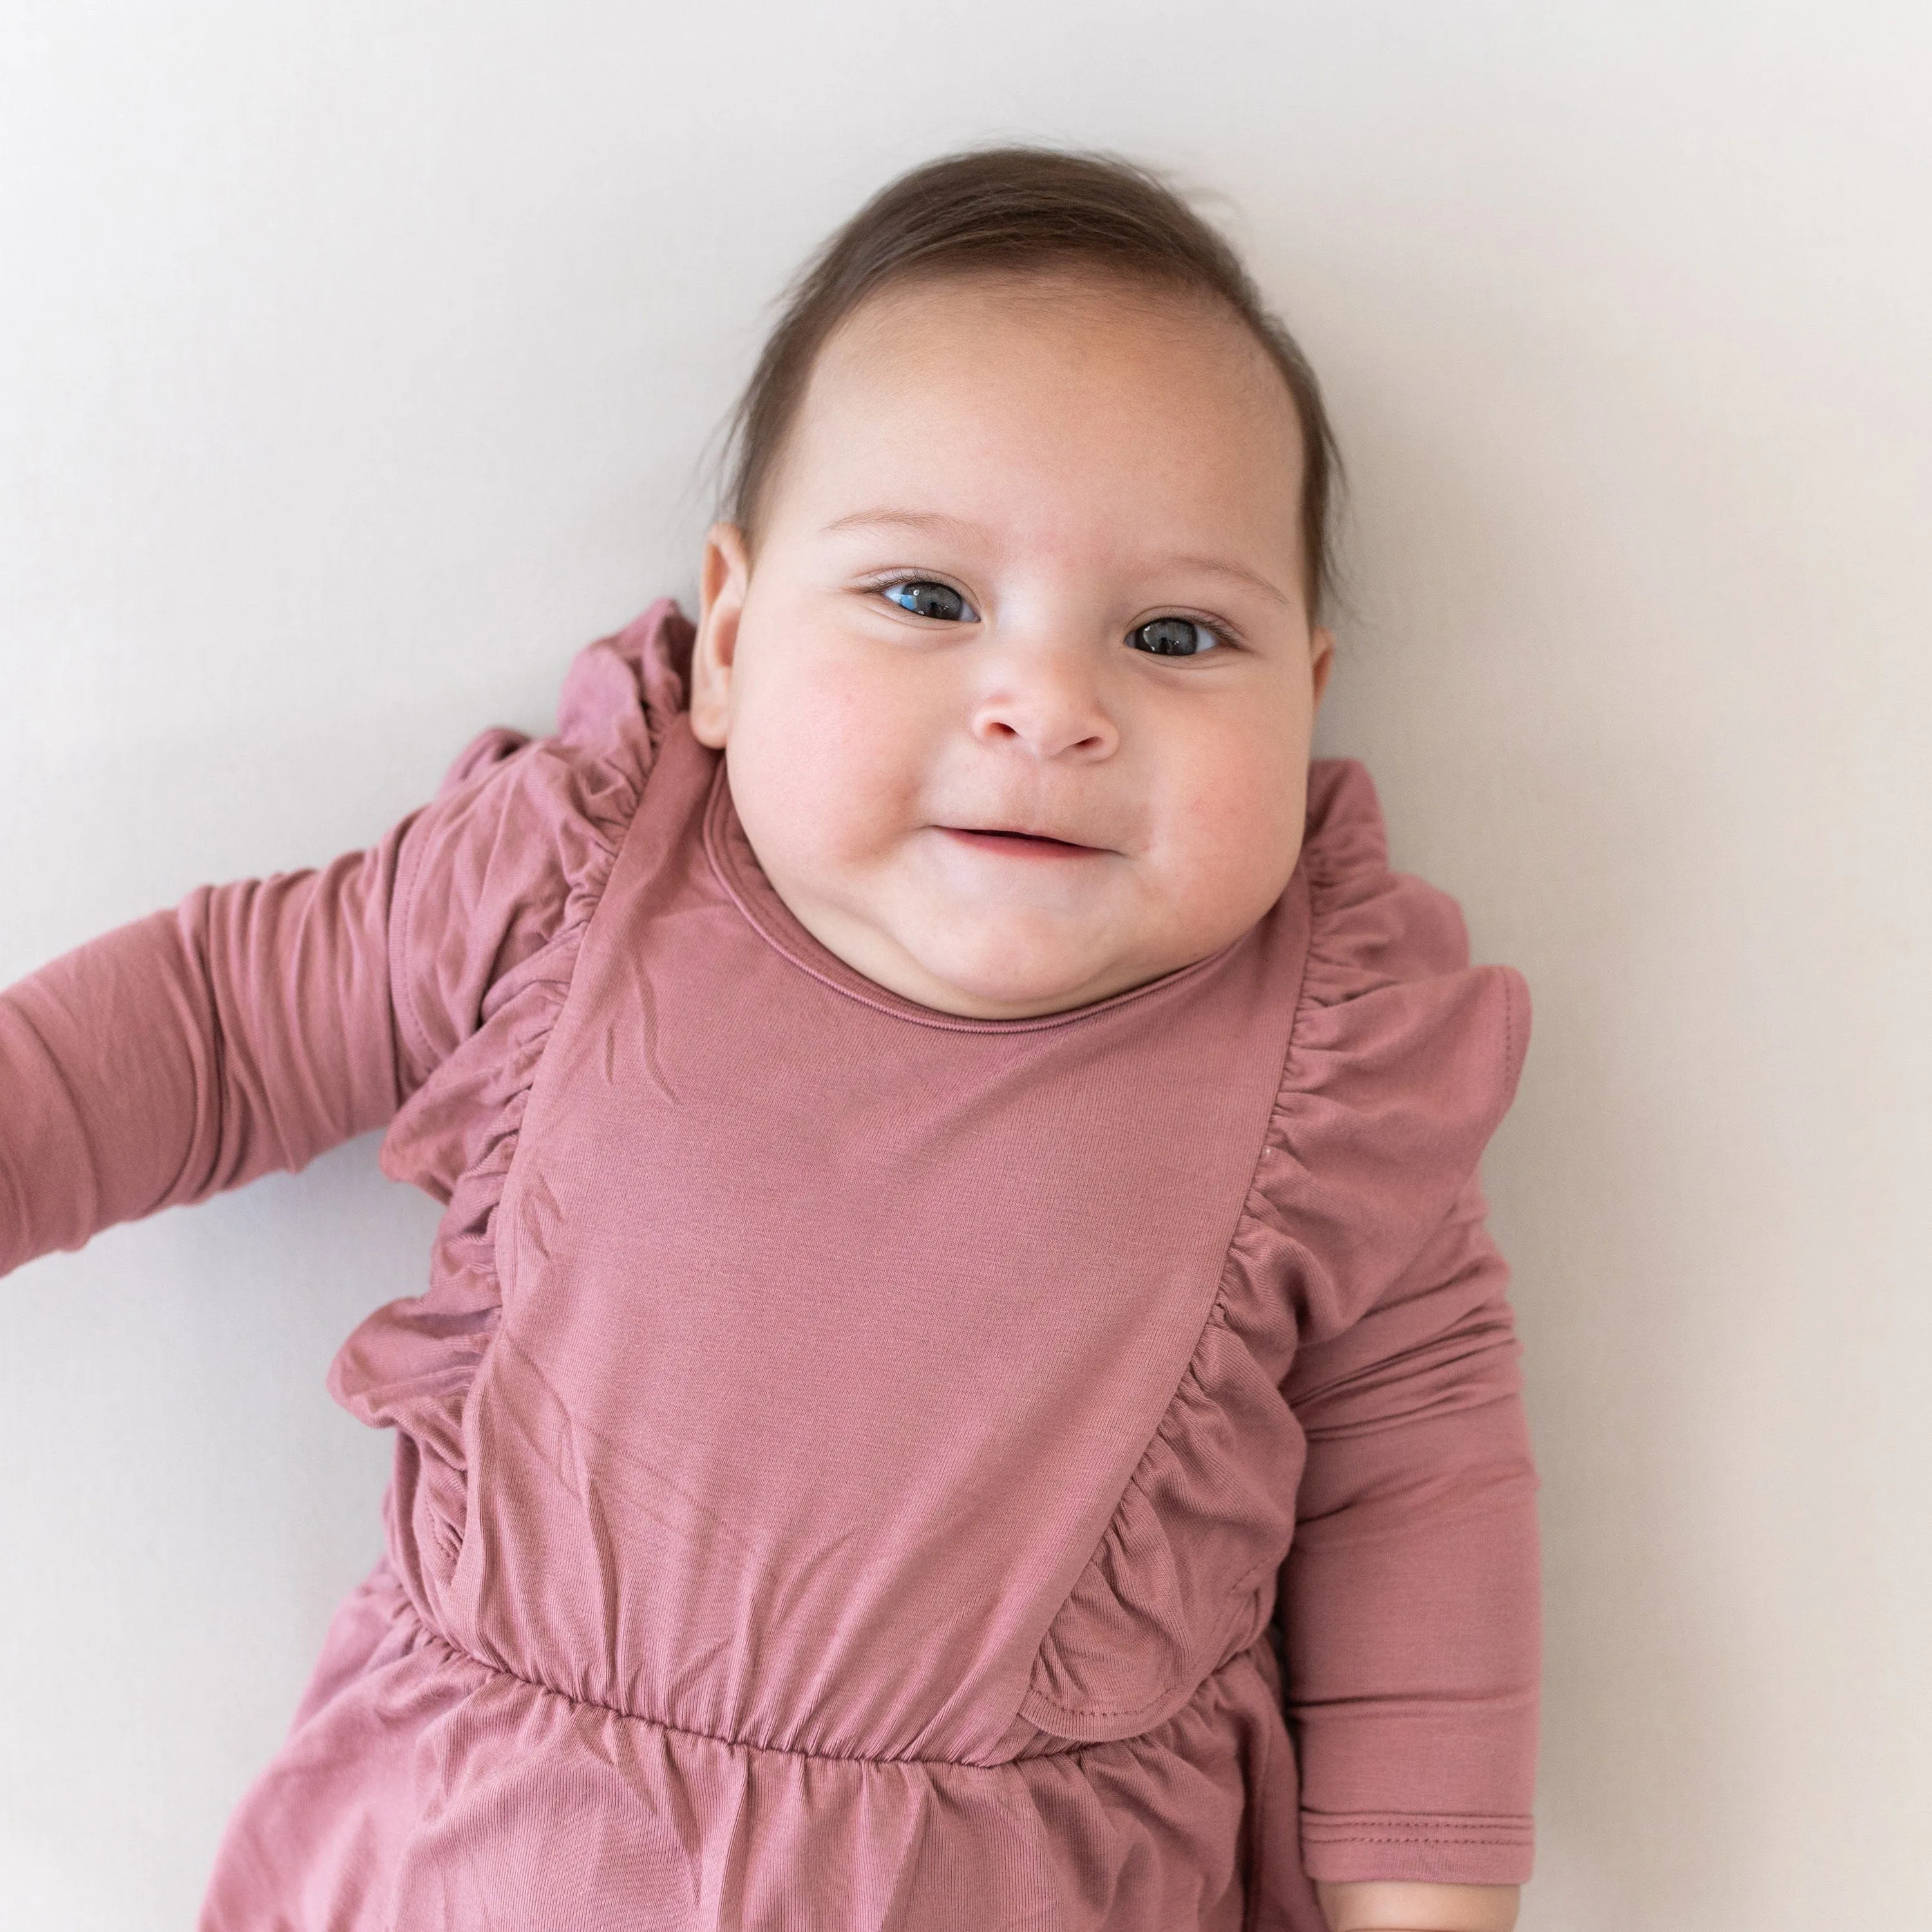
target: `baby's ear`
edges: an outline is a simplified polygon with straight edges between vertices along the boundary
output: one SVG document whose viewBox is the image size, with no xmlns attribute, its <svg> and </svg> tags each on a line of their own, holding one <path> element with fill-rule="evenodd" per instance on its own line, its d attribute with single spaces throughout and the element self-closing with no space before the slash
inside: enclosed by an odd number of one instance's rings
<svg viewBox="0 0 1932 1932">
<path fill-rule="evenodd" d="M 1332 634 L 1326 627 L 1316 626 L 1310 632 L 1310 650 L 1314 704 L 1318 706 L 1334 663 L 1334 644 Z"/>
<path fill-rule="evenodd" d="M 730 716 L 730 687 L 740 620 L 749 580 L 748 554 L 742 531 L 734 524 L 719 521 L 707 532 L 700 573 L 700 613 L 692 662 L 691 724 L 694 736 L 712 748 L 722 748 L 726 742 Z"/>
</svg>

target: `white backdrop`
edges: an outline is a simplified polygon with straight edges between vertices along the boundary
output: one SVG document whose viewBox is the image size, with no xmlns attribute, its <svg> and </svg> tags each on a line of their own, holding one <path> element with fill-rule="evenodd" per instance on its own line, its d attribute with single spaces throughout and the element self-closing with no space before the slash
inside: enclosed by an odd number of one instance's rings
<svg viewBox="0 0 1932 1932">
<path fill-rule="evenodd" d="M 1932 1924 L 1926 1221 L 1932 464 L 1932 26 L 1905 4 L 1756 5 L 1020 0 L 688 8 L 410 0 L 13 0 L 0 38 L 0 982 L 201 883 L 316 863 L 377 837 L 485 723 L 547 730 L 568 655 L 668 588 L 692 598 L 706 442 L 754 356 L 770 298 L 803 252 L 898 167 L 970 138 L 1031 136 L 1130 150 L 1207 187 L 1324 376 L 1354 478 L 1348 617 L 1321 746 L 1370 762 L 1401 862 L 1459 894 L 1480 956 L 1521 966 L 1537 1002 L 1527 1076 L 1485 1168 L 1528 1348 L 1550 1592 L 1540 1851 L 1526 1932 L 1778 1932 Z M 40 1929 L 188 1924 L 226 1810 L 280 1737 L 332 1605 L 376 1556 L 387 1444 L 331 1408 L 322 1381 L 334 1346 L 368 1308 L 422 1286 L 434 1207 L 380 1180 L 370 1139 L 207 1206 L 117 1230 L 0 1285 L 0 1918 Z"/>
</svg>

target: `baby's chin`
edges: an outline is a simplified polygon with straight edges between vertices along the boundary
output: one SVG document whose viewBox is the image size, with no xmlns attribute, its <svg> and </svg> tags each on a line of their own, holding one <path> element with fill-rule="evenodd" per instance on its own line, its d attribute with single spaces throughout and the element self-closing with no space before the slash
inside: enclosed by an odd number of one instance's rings
<svg viewBox="0 0 1932 1932">
<path fill-rule="evenodd" d="M 910 995 L 929 1006 L 966 1017 L 1007 1018 L 1034 1017 L 1074 1010 L 1162 976 L 1173 968 L 1106 947 L 1024 932 L 982 929 L 950 944 L 932 934 L 915 936 L 904 950 L 922 985 Z"/>
</svg>

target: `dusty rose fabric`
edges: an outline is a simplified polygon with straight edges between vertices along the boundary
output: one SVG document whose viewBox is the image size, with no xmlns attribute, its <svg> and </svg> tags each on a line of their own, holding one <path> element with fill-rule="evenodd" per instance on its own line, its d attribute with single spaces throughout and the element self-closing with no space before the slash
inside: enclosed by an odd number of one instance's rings
<svg viewBox="0 0 1932 1932">
<path fill-rule="evenodd" d="M 573 663 L 553 737 L 485 731 L 421 812 L 328 868 L 212 887 L 73 951 L 0 996 L 0 1272 L 110 1225 L 286 1167 L 382 1124 L 382 1167 L 446 1203 L 426 1293 L 376 1311 L 344 1345 L 331 1385 L 353 1413 L 398 1433 L 385 1560 L 340 1612 L 286 1742 L 235 1815 L 209 1888 L 206 1932 L 253 1928 L 1320 1928 L 1310 1876 L 1514 1882 L 1528 1874 L 1538 1658 L 1534 1492 L 1503 1262 L 1484 1231 L 1477 1161 L 1514 1090 L 1528 1031 L 1526 989 L 1510 968 L 1472 966 L 1454 902 L 1388 866 L 1375 792 L 1358 764 L 1317 761 L 1302 862 L 1271 913 L 1210 960 L 1073 1013 L 1004 1023 L 944 1016 L 878 988 L 817 944 L 765 881 L 682 704 L 691 628 L 668 602 Z"/>
</svg>

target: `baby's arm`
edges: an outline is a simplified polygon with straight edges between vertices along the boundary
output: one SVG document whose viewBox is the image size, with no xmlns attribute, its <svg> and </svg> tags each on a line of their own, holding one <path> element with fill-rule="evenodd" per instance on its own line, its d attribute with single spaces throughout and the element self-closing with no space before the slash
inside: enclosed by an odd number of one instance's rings
<svg viewBox="0 0 1932 1932">
<path fill-rule="evenodd" d="M 566 677 L 562 710 L 568 730 L 538 741 L 506 726 L 486 728 L 464 747 L 432 799 L 369 847 L 315 869 L 198 888 L 176 908 L 132 922 L 69 952 L 0 994 L 0 1275 L 52 1249 L 76 1249 L 98 1230 L 280 1170 L 297 1170 L 326 1148 L 390 1121 L 476 1031 L 520 975 L 544 971 L 544 948 L 564 926 L 573 894 L 603 873 L 650 764 L 640 667 L 628 634 L 586 648 Z M 446 1199 L 434 1160 L 398 1174 Z"/>
<path fill-rule="evenodd" d="M 1507 1267 L 1484 1229 L 1483 1196 L 1474 1178 L 1417 1259 L 1360 1321 L 1303 1348 L 1288 1388 L 1309 1441 L 1295 1538 L 1282 1577 L 1288 1706 L 1301 1762 L 1304 1858 L 1337 1931 L 1505 1932 L 1514 1921 L 1516 1885 L 1528 1874 L 1538 1680 L 1540 1618 L 1534 1470 L 1522 1405 Z"/>
<path fill-rule="evenodd" d="M 120 926 L 58 957 L 0 994 L 0 1275 L 55 1249 L 77 1249 L 99 1230 L 280 1170 L 296 1170 L 328 1148 L 388 1121 L 400 1102 L 388 964 L 387 920 L 406 819 L 376 846 L 315 869 L 197 889 L 177 906 Z"/>
</svg>

